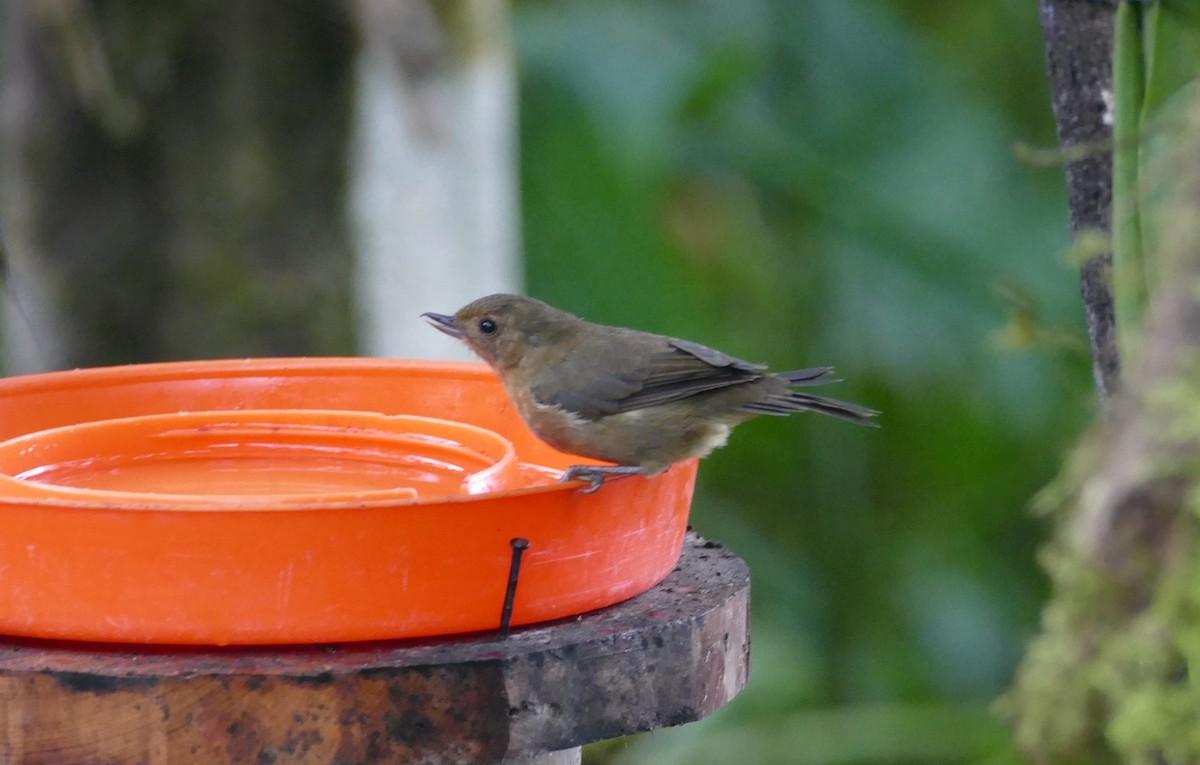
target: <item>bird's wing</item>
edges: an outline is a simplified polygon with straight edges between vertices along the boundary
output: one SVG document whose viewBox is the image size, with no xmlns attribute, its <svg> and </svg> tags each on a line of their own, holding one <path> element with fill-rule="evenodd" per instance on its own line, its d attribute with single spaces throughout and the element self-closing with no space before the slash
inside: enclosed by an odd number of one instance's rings
<svg viewBox="0 0 1200 765">
<path fill-rule="evenodd" d="M 742 360 L 698 343 L 669 337 L 667 341 L 670 347 L 701 361 L 706 365 L 717 368 L 728 368 L 748 372 L 756 372 L 766 370 L 766 365 L 753 363 Z"/>
<path fill-rule="evenodd" d="M 652 336 L 623 354 L 607 355 L 604 368 L 591 364 L 578 365 L 579 373 L 565 380 L 558 376 L 552 385 L 534 386 L 533 394 L 540 401 L 591 419 L 671 402 L 704 392 L 744 384 L 761 378 L 765 366 L 744 361 L 699 344 L 684 340 Z"/>
</svg>

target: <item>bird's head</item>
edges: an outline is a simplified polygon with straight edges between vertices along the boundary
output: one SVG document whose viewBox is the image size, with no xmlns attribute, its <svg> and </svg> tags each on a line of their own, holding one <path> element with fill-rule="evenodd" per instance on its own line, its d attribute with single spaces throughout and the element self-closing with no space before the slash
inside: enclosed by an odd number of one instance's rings
<svg viewBox="0 0 1200 765">
<path fill-rule="evenodd" d="M 435 328 L 466 343 L 471 350 L 498 371 L 514 368 L 532 351 L 545 348 L 570 336 L 571 331 L 583 322 L 576 317 L 532 298 L 507 294 L 495 294 L 474 301 L 460 309 L 452 316 L 428 312 L 421 315 Z"/>
</svg>

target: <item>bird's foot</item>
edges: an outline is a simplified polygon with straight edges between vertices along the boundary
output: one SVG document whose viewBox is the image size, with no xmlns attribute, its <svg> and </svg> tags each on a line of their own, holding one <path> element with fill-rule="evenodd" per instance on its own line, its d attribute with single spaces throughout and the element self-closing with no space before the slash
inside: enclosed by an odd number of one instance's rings
<svg viewBox="0 0 1200 765">
<path fill-rule="evenodd" d="M 624 477 L 642 474 L 641 468 L 634 466 L 610 466 L 576 465 L 568 468 L 559 480 L 560 483 L 576 480 L 588 481 L 591 485 L 587 488 L 582 490 L 586 495 L 598 491 L 606 479 Z"/>
</svg>

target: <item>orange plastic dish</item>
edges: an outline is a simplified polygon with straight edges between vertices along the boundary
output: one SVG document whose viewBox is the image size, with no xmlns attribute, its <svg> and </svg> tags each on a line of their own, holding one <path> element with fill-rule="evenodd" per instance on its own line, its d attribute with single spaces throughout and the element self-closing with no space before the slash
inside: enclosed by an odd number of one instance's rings
<svg viewBox="0 0 1200 765">
<path fill-rule="evenodd" d="M 511 442 L 492 431 L 465 424 L 425 417 L 325 410 L 262 410 L 254 409 L 153 415 L 97 421 L 39 431 L 0 443 L 0 491 L 28 496 L 179 507 L 285 507 L 335 503 L 396 502 L 520 488 L 520 471 Z"/>
<path fill-rule="evenodd" d="M 514 626 L 559 618 L 622 601 L 660 582 L 679 560 L 697 465 L 688 462 L 656 478 L 614 480 L 592 495 L 556 481 L 564 468 L 587 460 L 558 452 L 534 438 L 519 418 L 493 373 L 484 365 L 360 359 L 254 359 L 126 366 L 0 379 L 0 633 L 39 638 L 169 644 L 273 644 L 388 639 L 495 629 L 499 624 L 515 537 L 528 539 L 512 616 Z"/>
</svg>

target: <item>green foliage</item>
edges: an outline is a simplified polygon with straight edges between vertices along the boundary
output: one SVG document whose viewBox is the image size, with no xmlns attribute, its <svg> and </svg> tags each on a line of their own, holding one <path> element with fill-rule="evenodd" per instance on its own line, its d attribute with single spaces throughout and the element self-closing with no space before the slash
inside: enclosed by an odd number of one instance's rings
<svg viewBox="0 0 1200 765">
<path fill-rule="evenodd" d="M 1180 103 L 1200 71 L 1200 5 L 1174 0 L 1170 2 L 1136 3 L 1122 2 L 1118 10 L 1114 56 L 1113 255 L 1114 298 L 1120 349 L 1127 368 L 1131 368 L 1138 353 L 1144 313 L 1156 286 L 1161 282 L 1164 266 L 1155 253 L 1162 248 L 1157 236 L 1167 228 L 1161 218 L 1144 220 L 1145 212 L 1161 211 L 1169 206 L 1177 167 L 1162 165 L 1162 156 L 1169 153 L 1180 132 Z"/>
<path fill-rule="evenodd" d="M 529 292 L 589 318 L 692 338 L 779 369 L 834 363 L 846 382 L 825 392 L 882 409 L 881 431 L 869 431 L 815 417 L 755 421 L 740 428 L 729 447 L 705 461 L 692 520 L 700 531 L 729 544 L 750 562 L 754 575 L 754 669 L 749 690 L 713 720 L 615 745 L 589 756 L 595 761 L 727 763 L 732 753 L 745 762 L 975 761 L 1007 755 L 1002 730 L 986 706 L 1008 683 L 1045 591 L 1033 556 L 1043 529 L 1027 512 L 1028 498 L 1053 475 L 1062 449 L 1093 410 L 1076 276 L 1070 267 L 1061 169 L 1031 169 L 1012 160 L 1014 141 L 1054 142 L 1035 10 L 995 4 L 750 0 L 641 3 L 576 1 L 517 4 L 516 27 L 522 77 L 522 197 Z"/>
</svg>

